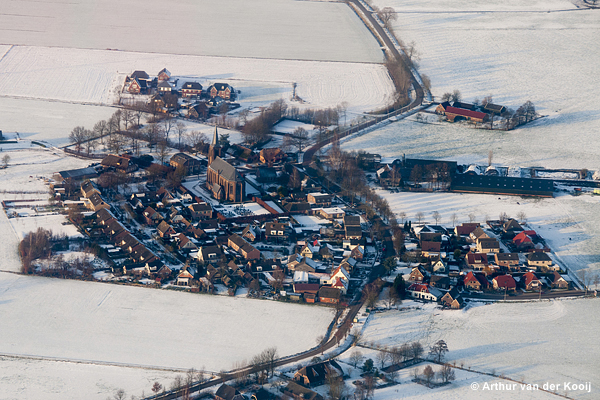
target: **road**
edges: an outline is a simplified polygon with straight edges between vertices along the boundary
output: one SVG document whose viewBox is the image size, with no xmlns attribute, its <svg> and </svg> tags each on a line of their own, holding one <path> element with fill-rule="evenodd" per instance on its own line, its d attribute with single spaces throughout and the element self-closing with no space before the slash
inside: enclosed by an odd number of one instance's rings
<svg viewBox="0 0 600 400">
<path fill-rule="evenodd" d="M 414 88 L 415 97 L 410 104 L 406 106 L 387 114 L 376 116 L 368 121 L 363 122 L 340 131 L 337 136 L 340 139 L 372 126 L 384 120 L 411 110 L 422 104 L 424 97 L 424 93 L 423 89 L 409 68 L 410 62 L 407 57 L 399 52 L 394 45 L 383 29 L 373 17 L 371 12 L 365 9 L 363 5 L 357 0 L 350 0 L 350 3 L 354 4 L 369 21 L 376 31 L 378 36 L 382 38 L 389 51 L 385 54 L 388 58 L 392 57 L 396 60 L 401 61 L 409 72 L 413 88 Z M 303 157 L 303 165 L 307 166 L 310 164 L 316 152 L 333 141 L 333 136 L 315 144 L 306 150 Z"/>
</svg>

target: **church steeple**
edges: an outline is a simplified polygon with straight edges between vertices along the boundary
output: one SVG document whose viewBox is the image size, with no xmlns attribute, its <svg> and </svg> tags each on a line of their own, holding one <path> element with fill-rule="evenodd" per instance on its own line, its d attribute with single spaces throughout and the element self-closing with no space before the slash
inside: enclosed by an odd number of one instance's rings
<svg viewBox="0 0 600 400">
<path fill-rule="evenodd" d="M 216 157 L 220 157 L 221 155 L 221 147 L 219 143 L 219 140 L 217 127 L 215 124 L 215 129 L 212 141 L 210 147 L 209 145 L 208 160 L 208 165 L 212 164 L 212 163 Z"/>
</svg>

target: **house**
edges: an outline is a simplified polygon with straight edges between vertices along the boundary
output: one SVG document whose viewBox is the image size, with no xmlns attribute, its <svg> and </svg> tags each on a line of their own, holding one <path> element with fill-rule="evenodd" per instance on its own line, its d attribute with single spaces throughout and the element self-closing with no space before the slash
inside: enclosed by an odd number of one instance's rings
<svg viewBox="0 0 600 400">
<path fill-rule="evenodd" d="M 382 167 L 376 171 L 377 175 L 380 185 L 384 186 L 392 186 L 394 187 L 399 186 L 402 182 L 402 175 L 396 166 L 391 167 L 387 164 Z"/>
<path fill-rule="evenodd" d="M 260 162 L 264 164 L 271 165 L 281 162 L 285 159 L 285 152 L 279 148 L 268 148 L 266 149 L 262 149 L 259 154 L 260 158 Z"/>
<path fill-rule="evenodd" d="M 148 206 L 143 212 L 142 214 L 146 222 L 146 224 L 151 225 L 156 225 L 163 219 L 162 215 L 152 208 L 152 207 Z"/>
<path fill-rule="evenodd" d="M 475 242 L 480 238 L 489 238 L 489 236 L 485 233 L 481 227 L 476 227 L 469 235 L 469 236 L 473 242 Z"/>
<path fill-rule="evenodd" d="M 108 210 L 110 209 L 110 205 L 103 200 L 101 196 L 97 193 L 92 193 L 90 197 L 85 200 L 86 208 L 87 208 L 93 211 L 97 211 L 101 209 L 104 209 Z"/>
<path fill-rule="evenodd" d="M 529 249 L 533 249 L 535 246 L 533 242 L 531 237 L 527 234 L 527 231 L 523 231 L 519 233 L 512 240 L 515 247 L 520 251 L 526 251 Z"/>
<path fill-rule="evenodd" d="M 426 300 L 430 301 L 435 302 L 442 298 L 443 294 L 441 291 L 436 288 L 430 286 L 426 284 L 418 283 L 413 283 L 408 287 L 407 291 L 413 298 L 418 299 Z"/>
<path fill-rule="evenodd" d="M 363 246 L 361 245 L 354 247 L 351 251 L 350 256 L 354 259 L 358 261 L 362 260 L 364 257 L 365 250 Z"/>
<path fill-rule="evenodd" d="M 293 289 L 295 293 L 301 293 L 304 297 L 307 302 L 314 303 L 317 294 L 320 288 L 320 284 L 316 283 L 293 283 Z"/>
<path fill-rule="evenodd" d="M 247 240 L 253 242 L 259 238 L 261 234 L 261 232 L 259 228 L 255 226 L 251 225 L 247 225 L 242 232 L 242 237 Z"/>
<path fill-rule="evenodd" d="M 157 87 L 158 91 L 160 94 L 171 93 L 171 92 L 173 89 L 172 85 L 167 81 L 163 81 L 159 83 Z"/>
<path fill-rule="evenodd" d="M 515 291 L 516 289 L 516 283 L 511 275 L 501 275 L 493 278 L 492 281 L 492 285 L 494 290 L 498 290 Z"/>
<path fill-rule="evenodd" d="M 445 115 L 447 121 L 452 122 L 463 120 L 475 122 L 480 123 L 488 121 L 488 116 L 486 113 L 459 108 L 453 107 L 447 101 L 442 103 L 437 106 L 435 112 L 438 114 Z"/>
<path fill-rule="evenodd" d="M 198 119 L 205 119 L 209 116 L 210 112 L 210 110 L 205 102 L 201 102 L 189 108 L 188 111 L 187 117 L 189 118 Z"/>
<path fill-rule="evenodd" d="M 362 229 L 360 225 L 361 224 L 356 225 L 352 225 L 344 224 L 344 228 L 345 236 L 346 239 L 361 239 L 362 237 Z"/>
<path fill-rule="evenodd" d="M 482 270 L 488 267 L 489 263 L 488 261 L 487 254 L 481 253 L 472 253 L 470 252 L 466 254 L 465 260 L 468 266 L 476 270 Z"/>
<path fill-rule="evenodd" d="M 100 195 L 101 193 L 96 187 L 90 180 L 85 180 L 87 181 L 82 182 L 80 189 L 81 188 L 82 197 L 87 198 L 89 198 L 92 194 L 96 194 Z"/>
<path fill-rule="evenodd" d="M 542 285 L 541 282 L 533 272 L 527 272 L 522 276 L 521 281 L 525 290 L 532 291 L 538 291 L 542 289 Z"/>
<path fill-rule="evenodd" d="M 277 179 L 277 172 L 275 168 L 267 167 L 258 167 L 256 173 L 256 180 L 261 183 L 275 182 Z"/>
<path fill-rule="evenodd" d="M 215 83 L 208 88 L 208 92 L 211 98 L 220 97 L 225 100 L 233 100 L 235 97 L 235 91 L 233 87 L 228 84 L 224 83 Z"/>
<path fill-rule="evenodd" d="M 333 195 L 322 193 L 318 193 L 314 192 L 316 193 L 309 193 L 307 196 L 307 202 L 310 204 L 317 206 L 323 207 L 327 207 L 331 206 L 332 198 L 333 200 Z"/>
<path fill-rule="evenodd" d="M 426 241 L 421 241 L 421 250 L 424 256 L 427 257 L 434 255 L 438 255 L 441 251 L 442 242 Z"/>
<path fill-rule="evenodd" d="M 431 263 L 431 271 L 434 273 L 446 273 L 447 271 L 447 266 L 442 260 L 438 258 L 437 260 L 432 260 Z"/>
<path fill-rule="evenodd" d="M 195 203 L 188 206 L 192 220 L 195 221 L 206 219 L 210 219 L 212 216 L 212 208 L 210 204 L 206 203 Z"/>
<path fill-rule="evenodd" d="M 450 285 L 450 279 L 448 276 L 444 275 L 432 275 L 430 279 L 429 285 L 432 287 L 435 287 L 439 289 L 449 289 Z"/>
<path fill-rule="evenodd" d="M 518 267 L 520 262 L 518 253 L 497 253 L 494 255 L 496 264 L 499 266 L 505 267 L 509 269 L 513 269 Z"/>
<path fill-rule="evenodd" d="M 304 214 L 308 213 L 311 209 L 310 203 L 306 202 L 286 202 L 283 207 L 288 213 Z"/>
<path fill-rule="evenodd" d="M 343 292 L 336 287 L 322 286 L 317 293 L 318 301 L 323 303 L 330 304 L 339 304 L 342 293 Z M 338 286 L 344 287 L 343 283 L 340 282 Z"/>
<path fill-rule="evenodd" d="M 221 261 L 223 254 L 221 248 L 218 246 L 213 245 L 209 246 L 203 246 L 199 248 L 198 254 L 198 258 L 200 262 L 207 263 L 216 263 Z"/>
<path fill-rule="evenodd" d="M 408 281 L 413 282 L 423 282 L 425 277 L 425 272 L 420 269 L 422 268 L 417 267 L 413 267 L 413 268 L 408 278 Z"/>
<path fill-rule="evenodd" d="M 539 269 L 543 267 L 549 268 L 552 264 L 552 259 L 544 252 L 534 252 L 528 254 L 526 258 L 529 265 L 537 267 Z"/>
<path fill-rule="evenodd" d="M 161 238 L 170 238 L 171 236 L 176 234 L 176 232 L 165 220 L 161 221 L 157 228 L 158 233 Z"/>
<path fill-rule="evenodd" d="M 505 233 L 512 233 L 524 231 L 522 227 L 516 220 L 511 218 L 512 219 L 509 219 L 503 223 L 502 228 Z"/>
<path fill-rule="evenodd" d="M 347 272 L 351 274 L 357 263 L 357 260 L 352 257 L 349 257 L 345 259 L 340 263 L 340 266 L 344 268 Z"/>
<path fill-rule="evenodd" d="M 453 309 L 461 309 L 464 305 L 464 301 L 457 288 L 455 287 L 448 292 L 444 294 L 440 300 L 442 306 Z"/>
<path fill-rule="evenodd" d="M 455 227 L 455 234 L 459 236 L 469 236 L 474 230 L 480 226 L 480 224 L 478 223 L 464 223 Z"/>
<path fill-rule="evenodd" d="M 500 249 L 499 243 L 497 239 L 491 238 L 477 238 L 476 247 L 478 253 L 499 253 Z"/>
<path fill-rule="evenodd" d="M 181 89 L 181 93 L 182 97 L 191 97 L 200 96 L 202 93 L 202 86 L 200 83 L 196 82 L 185 82 L 182 87 Z"/>
<path fill-rule="evenodd" d="M 292 381 L 283 389 L 283 393 L 288 396 L 295 400 L 324 400 L 324 398 L 319 394 Z"/>
<path fill-rule="evenodd" d="M 159 82 L 168 81 L 169 81 L 171 77 L 171 73 L 165 68 L 164 68 L 158 73 L 157 78 Z"/>
<path fill-rule="evenodd" d="M 101 162 L 102 166 L 107 169 L 111 168 L 118 172 L 125 174 L 136 171 L 138 167 L 135 163 L 130 162 L 130 159 L 128 158 L 112 154 L 108 154 Z"/>
<path fill-rule="evenodd" d="M 228 239 L 228 246 L 241 255 L 247 260 L 255 260 L 260 259 L 260 251 L 258 250 L 237 234 L 232 234 Z"/>
<path fill-rule="evenodd" d="M 146 93 L 147 89 L 147 82 L 148 81 L 135 78 L 131 79 L 130 78 L 129 85 L 127 91 L 132 94 L 137 94 Z"/>
<path fill-rule="evenodd" d="M 246 398 L 235 388 L 224 383 L 219 388 L 215 394 L 215 400 L 246 400 Z"/>
<path fill-rule="evenodd" d="M 551 277 L 551 287 L 554 289 L 569 289 L 569 282 L 561 275 L 556 271 L 553 271 Z"/>
<path fill-rule="evenodd" d="M 315 259 L 319 252 L 320 246 L 314 246 L 310 243 L 307 242 L 302 248 L 300 251 L 300 255 L 304 257 L 310 258 L 312 259 L 315 255 Z"/>
<path fill-rule="evenodd" d="M 176 233 L 178 234 L 172 236 L 179 250 L 185 250 L 190 251 L 197 250 L 198 248 L 195 243 L 191 241 L 192 240 L 182 233 Z"/>
<path fill-rule="evenodd" d="M 185 169 L 186 175 L 199 174 L 202 164 L 200 160 L 190 155 L 185 153 L 179 152 L 174 155 L 170 158 L 169 165 L 175 168 L 181 167 Z"/>
<path fill-rule="evenodd" d="M 318 209 L 318 214 L 323 218 L 331 221 L 331 220 L 343 218 L 344 214 L 345 216 L 345 211 L 343 210 L 339 207 L 328 207 L 326 208 L 322 208 Z"/>
<path fill-rule="evenodd" d="M 466 288 L 477 291 L 487 289 L 489 284 L 484 274 L 480 273 L 469 272 L 463 280 L 463 283 Z"/>
<path fill-rule="evenodd" d="M 234 167 L 219 157 L 216 157 L 210 164 L 207 170 L 207 178 L 206 183 L 214 198 L 222 201 L 241 202 L 245 199 L 245 182 Z"/>
<path fill-rule="evenodd" d="M 483 110 L 489 113 L 493 113 L 499 115 L 505 112 L 506 112 L 506 107 L 501 105 L 493 104 L 488 102 L 483 105 Z"/>
<path fill-rule="evenodd" d="M 341 377 L 345 374 L 341 367 L 335 360 L 331 359 L 331 360 L 309 365 L 298 370 L 294 375 L 293 381 L 305 387 L 313 387 L 322 385 L 331 377 Z"/>
<path fill-rule="evenodd" d="M 180 273 L 177 275 L 177 279 L 176 284 L 179 286 L 190 286 L 193 278 L 193 274 L 191 273 L 186 269 L 182 269 Z"/>
</svg>

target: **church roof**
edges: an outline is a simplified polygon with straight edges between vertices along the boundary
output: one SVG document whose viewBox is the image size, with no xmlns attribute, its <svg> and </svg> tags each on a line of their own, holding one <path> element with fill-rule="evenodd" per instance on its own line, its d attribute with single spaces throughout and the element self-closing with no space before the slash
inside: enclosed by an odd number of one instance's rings
<svg viewBox="0 0 600 400">
<path fill-rule="evenodd" d="M 217 158 L 209 165 L 209 169 L 212 169 L 227 180 L 230 181 L 241 181 L 239 175 L 234 167 L 219 157 L 215 157 Z"/>
</svg>

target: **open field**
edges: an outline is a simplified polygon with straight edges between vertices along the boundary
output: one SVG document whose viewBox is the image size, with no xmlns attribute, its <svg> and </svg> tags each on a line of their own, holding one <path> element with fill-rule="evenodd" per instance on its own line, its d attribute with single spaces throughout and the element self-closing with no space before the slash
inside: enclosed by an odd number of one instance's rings
<svg viewBox="0 0 600 400">
<path fill-rule="evenodd" d="M 264 0 L 260 1 L 226 0 L 215 2 L 185 0 L 165 7 L 163 2 L 152 0 L 131 4 L 125 9 L 118 0 L 102 0 L 91 3 L 81 2 L 49 2 L 33 3 L 14 0 L 4 1 L 0 24 L 2 28 L 2 44 L 11 44 L 96 49 L 116 49 L 129 51 L 220 56 L 366 62 L 382 62 L 383 55 L 376 41 L 349 7 L 343 3 L 313 2 L 285 0 Z"/>
<path fill-rule="evenodd" d="M 578 383 L 591 382 L 592 392 L 570 391 L 568 396 L 578 399 L 596 399 L 600 390 L 600 377 L 597 373 L 597 366 L 600 361 L 600 350 L 596 343 L 595 334 L 600 328 L 598 319 L 593 317 L 600 311 L 600 299 L 580 299 L 526 303 L 503 303 L 481 306 L 473 306 L 460 311 L 446 311 L 436 310 L 433 305 L 425 305 L 422 310 L 391 311 L 376 315 L 367 323 L 364 340 L 390 346 L 400 345 L 406 342 L 418 340 L 427 348 L 439 339 L 446 340 L 449 350 L 446 359 L 482 372 L 502 374 L 510 378 L 536 384 L 573 382 Z M 481 398 L 518 398 L 509 393 L 479 392 Z M 482 376 L 473 380 L 480 383 L 494 381 L 490 376 Z M 455 394 L 456 389 L 449 387 L 448 396 Z M 411 300 L 404 305 L 415 304 Z"/>
<path fill-rule="evenodd" d="M 600 45 L 594 39 L 598 33 L 598 17 L 600 10 L 578 10 L 567 0 L 525 2 L 513 1 L 491 3 L 479 0 L 443 1 L 414 1 L 376 0 L 378 7 L 393 6 L 398 13 L 398 20 L 394 23 L 395 35 L 407 43 L 414 41 L 421 55 L 420 70 L 432 79 L 432 91 L 438 100 L 443 93 L 459 89 L 467 102 L 493 94 L 494 102 L 515 109 L 528 100 L 532 101 L 540 114 L 548 116 L 512 132 L 485 132 L 449 125 L 424 125 L 406 121 L 393 124 L 348 143 L 345 149 L 363 149 L 391 156 L 407 155 L 484 161 L 489 150 L 494 150 L 495 161 L 512 165 L 600 169 L 600 160 L 594 146 L 598 141 L 596 133 L 600 130 L 600 100 L 596 94 L 600 79 L 595 67 L 600 63 Z"/>
</svg>

